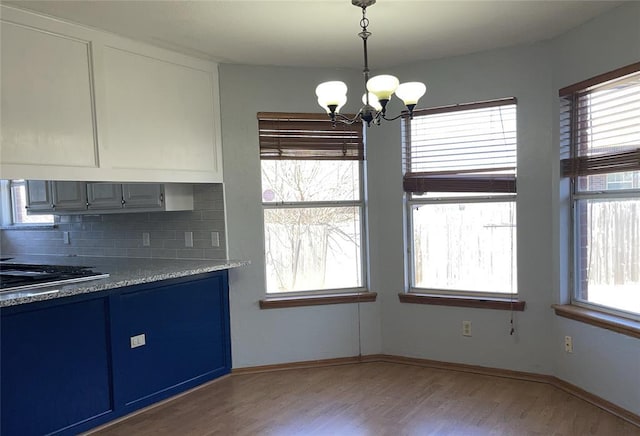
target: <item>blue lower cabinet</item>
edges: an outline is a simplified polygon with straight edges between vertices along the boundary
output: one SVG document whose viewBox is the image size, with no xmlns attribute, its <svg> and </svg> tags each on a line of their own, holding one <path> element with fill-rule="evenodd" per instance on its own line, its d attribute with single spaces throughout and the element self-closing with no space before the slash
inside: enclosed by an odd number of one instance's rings
<svg viewBox="0 0 640 436">
<path fill-rule="evenodd" d="M 231 366 L 227 270 L 123 288 L 104 293 L 65 298 L 0 309 L 1 436 L 58 435 L 74 435 L 230 372 Z"/>
<path fill-rule="evenodd" d="M 113 357 L 114 363 L 114 384 L 117 405 L 128 409 L 137 409 L 226 373 L 230 370 L 228 310 L 228 296 L 225 274 L 210 278 L 163 286 L 147 290 L 135 290 L 124 292 L 112 297 L 112 313 L 114 329 Z M 131 339 L 137 337 L 144 345 L 134 346 Z"/>
<path fill-rule="evenodd" d="M 111 412 L 112 406 L 108 344 L 107 308 L 105 298 L 42 307 L 33 305 L 19 306 L 13 311 L 3 307 L 1 323 L 2 340 L 1 385 L 2 423 L 1 434 L 5 436 L 43 435 L 63 431 L 80 422 L 87 421 Z"/>
</svg>

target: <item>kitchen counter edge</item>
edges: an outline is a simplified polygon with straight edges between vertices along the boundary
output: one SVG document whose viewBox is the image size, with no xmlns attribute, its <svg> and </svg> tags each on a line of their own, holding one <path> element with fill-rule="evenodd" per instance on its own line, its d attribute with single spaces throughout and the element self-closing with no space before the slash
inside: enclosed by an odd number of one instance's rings
<svg viewBox="0 0 640 436">
<path fill-rule="evenodd" d="M 91 263 L 102 272 L 110 273 L 110 277 L 77 283 L 39 288 L 31 291 L 18 291 L 5 293 L 0 300 L 0 308 L 25 304 L 103 291 L 136 285 L 230 269 L 249 265 L 250 261 L 240 260 L 180 260 L 158 259 L 128 259 L 122 258 L 120 269 L 113 267 L 119 263 L 114 258 L 110 258 L 105 263 L 95 260 L 99 258 L 90 258 L 76 257 L 77 262 L 83 264 Z"/>
</svg>

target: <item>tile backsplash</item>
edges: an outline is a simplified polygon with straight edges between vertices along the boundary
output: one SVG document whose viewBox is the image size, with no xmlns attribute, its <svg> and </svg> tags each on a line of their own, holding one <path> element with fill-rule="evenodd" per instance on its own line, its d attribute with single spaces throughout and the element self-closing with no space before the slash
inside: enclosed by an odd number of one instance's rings
<svg viewBox="0 0 640 436">
<path fill-rule="evenodd" d="M 68 255 L 149 258 L 186 259 L 226 259 L 226 243 L 223 189 L 223 184 L 194 184 L 194 211 L 157 212 L 116 214 L 55 216 L 55 228 L 26 230 L 2 230 L 0 248 L 2 255 L 20 254 Z M 193 247 L 187 247 L 185 243 L 185 232 L 192 232 Z M 212 232 L 218 232 L 219 246 L 215 247 L 212 242 Z M 149 233 L 149 246 L 143 246 L 143 233 Z M 69 243 L 65 245 L 64 236 L 68 231 Z"/>
</svg>

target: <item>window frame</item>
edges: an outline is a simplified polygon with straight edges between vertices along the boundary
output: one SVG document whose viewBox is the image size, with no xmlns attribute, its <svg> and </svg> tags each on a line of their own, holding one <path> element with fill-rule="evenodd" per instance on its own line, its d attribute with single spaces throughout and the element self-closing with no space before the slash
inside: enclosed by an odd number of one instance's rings
<svg viewBox="0 0 640 436">
<path fill-rule="evenodd" d="M 404 194 L 405 214 L 405 294 L 441 297 L 445 299 L 460 297 L 462 301 L 450 301 L 445 305 L 464 306 L 473 300 L 488 304 L 479 304 L 469 303 L 474 307 L 496 308 L 491 306 L 491 302 L 508 303 L 505 307 L 511 310 L 524 310 L 524 302 L 518 302 L 517 253 L 516 249 L 516 277 L 514 277 L 514 292 L 490 292 L 480 291 L 416 287 L 414 233 L 413 207 L 421 205 L 432 204 L 504 203 L 511 202 L 515 209 L 514 213 L 517 218 L 517 193 L 515 181 L 517 180 L 517 135 L 516 137 L 516 164 L 512 182 L 509 177 L 503 177 L 499 175 L 491 177 L 497 182 L 495 192 L 467 192 L 451 196 L 447 195 L 417 198 L 413 192 L 409 192 L 405 177 L 405 190 Z M 454 105 L 416 111 L 414 117 L 422 113 L 435 114 L 507 105 L 515 105 L 517 124 L 517 100 L 514 96 L 508 98 Z M 406 131 L 411 120 L 407 116 L 403 120 L 403 146 L 404 160 L 403 167 L 405 175 L 409 172 L 411 151 L 410 133 Z M 519 309 L 513 309 L 515 301 L 523 306 Z M 516 218 L 515 236 L 517 244 L 517 220 Z M 426 302 L 424 304 L 444 304 L 444 299 L 442 303 Z M 513 192 L 506 192 L 512 184 Z M 413 302 L 404 300 L 401 295 L 400 300 L 404 302 Z"/>
<path fill-rule="evenodd" d="M 18 229 L 41 228 L 50 228 L 55 226 L 55 216 L 52 214 L 37 214 L 42 217 L 50 216 L 51 220 L 48 222 L 24 222 L 16 220 L 16 206 L 15 197 L 13 193 L 13 188 L 17 186 L 23 187 L 25 194 L 25 203 L 26 205 L 27 197 L 26 186 L 27 180 L 23 179 L 12 179 L 8 180 L 4 180 L 1 188 L 3 196 L 6 196 L 6 204 L 8 207 L 7 213 L 3 213 L 2 220 L 2 226 L 6 229 Z"/>
<path fill-rule="evenodd" d="M 369 279 L 367 210 L 366 205 L 366 162 L 363 142 L 360 152 L 362 155 L 360 159 L 351 158 L 346 160 L 354 160 L 358 162 L 358 200 L 298 201 L 266 201 L 262 198 L 263 250 L 265 257 L 263 265 L 265 276 L 265 292 L 266 300 L 260 300 L 266 306 L 262 308 L 271 308 L 267 302 L 310 297 L 349 295 L 349 301 L 343 302 L 367 301 L 358 296 L 364 293 L 370 293 L 368 287 Z M 280 292 L 269 292 L 267 284 L 267 274 L 265 214 L 265 210 L 301 208 L 337 208 L 340 207 L 354 207 L 359 211 L 359 232 L 360 236 L 359 253 L 360 264 L 359 271 L 361 286 L 324 289 L 315 289 Z M 331 124 L 330 120 L 323 114 L 287 113 L 257 113 L 260 121 L 261 117 L 278 118 L 285 120 L 289 117 L 296 119 L 315 120 Z M 301 160 L 343 160 L 332 156 L 323 159 L 321 155 L 318 159 L 311 159 L 302 156 Z M 260 158 L 261 179 L 262 181 L 262 160 L 269 160 L 275 157 Z M 273 156 L 273 145 L 269 145 L 267 152 Z M 292 161 L 296 158 L 276 158 L 283 161 Z M 302 305 L 327 304 L 322 302 L 306 303 Z M 287 153 L 295 153 L 295 145 L 293 150 L 288 148 Z M 359 137 L 363 141 L 363 134 Z M 291 303 L 285 303 L 284 307 Z M 261 191 L 263 189 L 261 181 Z"/>
<path fill-rule="evenodd" d="M 626 170 L 601 171 L 597 173 L 578 174 L 578 170 L 571 162 L 579 167 L 580 163 L 575 164 L 578 159 L 578 143 L 575 130 L 576 116 L 574 112 L 581 108 L 577 103 L 577 96 L 581 93 L 586 93 L 610 82 L 624 77 L 630 74 L 640 73 L 640 63 L 635 63 L 569 86 L 559 90 L 560 99 L 565 99 L 567 105 L 571 105 L 571 109 L 565 110 L 561 108 L 560 115 L 561 122 L 560 135 L 561 178 L 565 178 L 569 185 L 570 222 L 569 239 L 570 270 L 568 279 L 569 297 L 569 304 L 586 310 L 636 321 L 640 321 L 640 314 L 589 301 L 580 297 L 581 290 L 581 264 L 583 260 L 580 255 L 580 234 L 581 227 L 579 202 L 587 200 L 610 201 L 629 199 L 640 199 L 640 188 L 607 189 L 588 191 L 579 189 L 579 178 L 597 174 L 608 176 L 614 174 L 624 174 Z M 563 116 L 571 117 L 566 120 L 567 126 L 563 126 Z M 639 147 L 636 152 L 640 151 Z"/>
</svg>

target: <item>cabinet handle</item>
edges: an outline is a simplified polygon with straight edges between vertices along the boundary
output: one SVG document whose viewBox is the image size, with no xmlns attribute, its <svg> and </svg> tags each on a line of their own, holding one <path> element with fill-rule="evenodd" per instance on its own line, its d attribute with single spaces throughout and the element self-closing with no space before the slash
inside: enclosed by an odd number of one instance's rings
<svg viewBox="0 0 640 436">
<path fill-rule="evenodd" d="M 51 206 L 52 209 L 55 209 L 56 207 L 55 203 L 54 205 L 53 203 Z"/>
<path fill-rule="evenodd" d="M 164 202 L 164 194 L 161 193 L 160 196 L 160 201 L 161 203 Z"/>
</svg>

